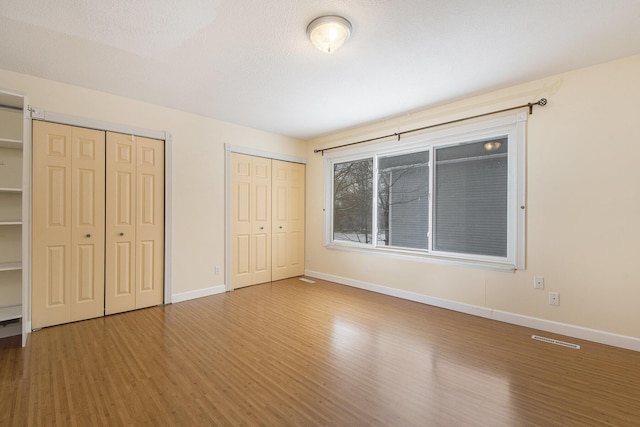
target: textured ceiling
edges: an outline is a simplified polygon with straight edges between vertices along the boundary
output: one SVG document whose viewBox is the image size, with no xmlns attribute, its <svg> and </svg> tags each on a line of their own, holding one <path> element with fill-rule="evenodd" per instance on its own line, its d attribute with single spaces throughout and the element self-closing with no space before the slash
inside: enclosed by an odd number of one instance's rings
<svg viewBox="0 0 640 427">
<path fill-rule="evenodd" d="M 1 0 L 0 11 L 0 68 L 81 86 L 162 105 L 242 125 L 306 139 L 426 107 L 598 63 L 640 53 L 640 0 L 400 0 L 232 0 L 58 0 L 54 2 L 31 0 Z M 342 49 L 329 56 L 315 49 L 306 37 L 306 26 L 313 18 L 326 14 L 341 14 L 353 23 L 352 37 Z"/>
<path fill-rule="evenodd" d="M 212 24 L 216 16 L 215 10 L 220 1 L 202 0 L 161 0 L 114 0 L 102 1 L 70 0 L 57 0 L 53 2 L 15 0 L 4 0 L 1 8 L 3 16 L 22 23 L 105 45 L 143 56 L 158 57 L 179 46 L 195 35 L 199 31 Z M 179 8 L 188 3 L 186 9 Z"/>
</svg>

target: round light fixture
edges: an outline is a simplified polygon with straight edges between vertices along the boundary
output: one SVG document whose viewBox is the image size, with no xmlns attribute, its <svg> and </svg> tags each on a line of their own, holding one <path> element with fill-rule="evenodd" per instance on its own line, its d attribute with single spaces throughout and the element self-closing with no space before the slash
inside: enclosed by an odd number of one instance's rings
<svg viewBox="0 0 640 427">
<path fill-rule="evenodd" d="M 313 44 L 322 51 L 328 53 L 332 53 L 343 45 L 349 39 L 352 28 L 351 23 L 343 17 L 330 15 L 319 17 L 310 22 L 307 28 L 307 34 Z"/>
</svg>

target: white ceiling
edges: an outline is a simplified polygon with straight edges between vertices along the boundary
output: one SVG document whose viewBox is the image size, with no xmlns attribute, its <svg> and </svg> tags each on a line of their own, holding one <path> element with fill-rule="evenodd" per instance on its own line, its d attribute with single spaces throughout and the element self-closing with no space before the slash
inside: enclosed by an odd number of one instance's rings
<svg viewBox="0 0 640 427">
<path fill-rule="evenodd" d="M 0 68 L 107 92 L 276 133 L 306 139 L 404 113 L 586 66 L 640 53 L 640 0 L 195 0 L 1 0 L 0 5 Z M 341 14 L 353 23 L 352 37 L 342 49 L 330 55 L 318 51 L 307 39 L 305 29 L 310 20 L 325 14 Z"/>
</svg>

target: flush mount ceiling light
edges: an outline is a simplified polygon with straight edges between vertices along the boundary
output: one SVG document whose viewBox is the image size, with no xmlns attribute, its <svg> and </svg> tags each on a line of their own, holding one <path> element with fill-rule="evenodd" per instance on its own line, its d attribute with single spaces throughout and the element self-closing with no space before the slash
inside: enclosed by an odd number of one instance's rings
<svg viewBox="0 0 640 427">
<path fill-rule="evenodd" d="M 351 33 L 352 27 L 350 22 L 344 18 L 339 16 L 322 16 L 311 21 L 307 28 L 307 34 L 313 44 L 322 51 L 328 53 L 332 53 L 343 45 L 349 38 Z"/>
</svg>

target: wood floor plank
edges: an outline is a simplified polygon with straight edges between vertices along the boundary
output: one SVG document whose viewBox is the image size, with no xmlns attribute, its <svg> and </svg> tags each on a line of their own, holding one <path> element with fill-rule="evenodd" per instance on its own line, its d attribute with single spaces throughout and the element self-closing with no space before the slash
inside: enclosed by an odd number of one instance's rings
<svg viewBox="0 0 640 427">
<path fill-rule="evenodd" d="M 640 353 L 573 339 L 475 317 L 318 280 L 314 285 L 290 279 L 180 303 L 47 328 L 32 333 L 24 350 L 17 344 L 0 343 L 0 425 L 15 426 L 185 425 L 258 426 L 291 425 L 410 426 L 640 426 Z M 531 340 L 532 333 L 581 344 L 580 351 Z"/>
</svg>

